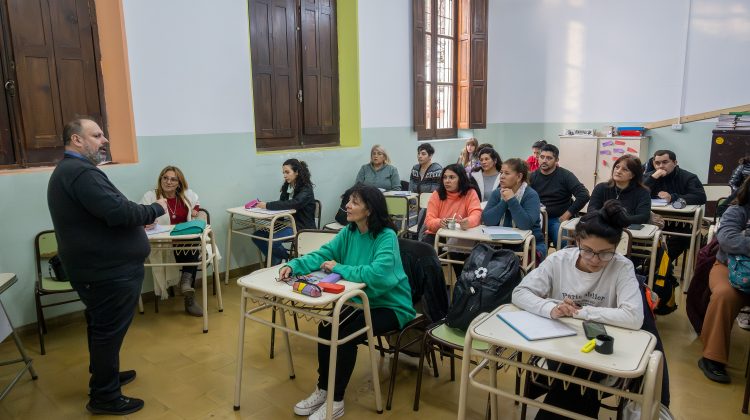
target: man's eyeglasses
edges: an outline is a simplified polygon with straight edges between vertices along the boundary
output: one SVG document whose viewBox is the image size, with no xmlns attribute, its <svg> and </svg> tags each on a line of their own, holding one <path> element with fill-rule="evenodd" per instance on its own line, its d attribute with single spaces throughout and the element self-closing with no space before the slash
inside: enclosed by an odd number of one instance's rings
<svg viewBox="0 0 750 420">
<path fill-rule="evenodd" d="M 161 180 L 165 182 L 179 183 L 179 179 L 175 177 L 162 176 Z"/>
<path fill-rule="evenodd" d="M 583 248 L 579 246 L 580 255 L 585 258 L 590 260 L 596 256 L 601 261 L 607 262 L 613 259 L 615 252 L 611 251 L 594 252 L 594 251 L 589 249 Z"/>
</svg>

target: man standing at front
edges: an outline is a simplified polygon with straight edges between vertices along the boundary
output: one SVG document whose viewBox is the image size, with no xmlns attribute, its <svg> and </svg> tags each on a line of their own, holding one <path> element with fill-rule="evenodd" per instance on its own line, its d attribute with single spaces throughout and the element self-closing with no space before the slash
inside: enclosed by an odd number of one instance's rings
<svg viewBox="0 0 750 420">
<path fill-rule="evenodd" d="M 150 252 L 150 246 L 143 227 L 167 211 L 164 199 L 150 205 L 138 205 L 126 199 L 97 166 L 106 156 L 108 141 L 98 124 L 90 119 L 82 118 L 71 121 L 64 127 L 63 136 L 65 154 L 51 175 L 48 187 L 48 205 L 58 242 L 58 253 L 72 286 L 78 293 L 86 308 L 87 336 L 90 355 L 90 400 L 86 407 L 91 413 L 122 415 L 140 410 L 144 404 L 143 400 L 122 396 L 120 386 L 135 379 L 135 371 L 119 372 L 119 352 L 125 335 L 132 320 L 144 277 L 143 263 Z"/>
<path fill-rule="evenodd" d="M 555 145 L 546 144 L 541 147 L 539 158 L 539 169 L 530 174 L 530 185 L 539 195 L 541 203 L 545 206 L 548 216 L 548 234 L 553 244 L 557 247 L 559 224 L 574 217 L 590 200 L 589 192 L 586 188 L 571 171 L 558 166 L 559 158 L 559 150 Z"/>
</svg>

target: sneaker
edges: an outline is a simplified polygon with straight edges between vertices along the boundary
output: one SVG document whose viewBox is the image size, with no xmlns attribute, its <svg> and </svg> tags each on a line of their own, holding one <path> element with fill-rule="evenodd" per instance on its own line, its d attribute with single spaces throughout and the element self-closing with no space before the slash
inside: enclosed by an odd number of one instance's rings
<svg viewBox="0 0 750 420">
<path fill-rule="evenodd" d="M 136 375 L 136 371 L 134 370 L 129 370 L 125 371 L 119 372 L 119 381 L 121 386 L 125 385 L 131 382 L 135 379 Z"/>
<path fill-rule="evenodd" d="M 344 401 L 333 401 L 333 411 L 331 419 L 338 419 L 344 415 Z M 313 414 L 308 417 L 308 420 L 326 420 L 327 408 L 325 402 Z"/>
<path fill-rule="evenodd" d="M 310 396 L 305 399 L 300 401 L 295 405 L 294 410 L 295 414 L 302 416 L 309 416 L 325 404 L 327 396 L 327 390 L 322 390 L 316 387 L 316 389 Z"/>
<path fill-rule="evenodd" d="M 703 357 L 698 361 L 698 366 L 703 372 L 706 377 L 711 380 L 720 383 L 730 383 L 730 378 L 726 371 L 724 364 L 719 363 Z"/>
<path fill-rule="evenodd" d="M 736 319 L 737 323 L 739 327 L 746 330 L 750 330 L 750 307 L 744 307 L 738 315 Z"/>
<path fill-rule="evenodd" d="M 93 414 L 124 415 L 133 413 L 140 410 L 144 407 L 144 401 L 140 399 L 127 397 L 122 395 L 121 396 L 112 401 L 102 402 L 98 402 L 91 398 L 85 408 Z"/>
</svg>

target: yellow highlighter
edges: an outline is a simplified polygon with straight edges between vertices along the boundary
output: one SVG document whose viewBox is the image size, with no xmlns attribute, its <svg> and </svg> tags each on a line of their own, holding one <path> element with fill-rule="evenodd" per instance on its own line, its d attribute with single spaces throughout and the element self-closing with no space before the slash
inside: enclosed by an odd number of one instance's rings
<svg viewBox="0 0 750 420">
<path fill-rule="evenodd" d="M 596 339 L 592 339 L 586 343 L 581 349 L 580 351 L 586 353 L 588 353 L 592 351 L 595 347 L 596 343 Z"/>
</svg>

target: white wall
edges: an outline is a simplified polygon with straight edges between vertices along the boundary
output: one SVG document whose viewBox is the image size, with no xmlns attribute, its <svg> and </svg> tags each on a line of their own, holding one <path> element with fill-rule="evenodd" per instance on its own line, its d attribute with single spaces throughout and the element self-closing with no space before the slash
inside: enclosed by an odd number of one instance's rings
<svg viewBox="0 0 750 420">
<path fill-rule="evenodd" d="M 489 1 L 489 56 L 488 119 L 489 123 L 526 122 L 560 122 L 653 121 L 677 116 L 680 108 L 681 82 L 689 1 L 683 0 L 534 0 Z M 738 82 L 745 78 L 750 62 L 750 3 L 737 0 L 693 0 L 688 57 L 685 112 L 694 113 L 750 103 L 750 89 L 738 89 Z"/>
<path fill-rule="evenodd" d="M 227 133 L 244 133 L 254 131 L 252 104 L 247 0 L 125 0 L 124 8 L 136 129 L 137 136 Z"/>
</svg>

